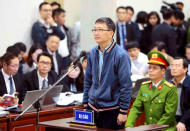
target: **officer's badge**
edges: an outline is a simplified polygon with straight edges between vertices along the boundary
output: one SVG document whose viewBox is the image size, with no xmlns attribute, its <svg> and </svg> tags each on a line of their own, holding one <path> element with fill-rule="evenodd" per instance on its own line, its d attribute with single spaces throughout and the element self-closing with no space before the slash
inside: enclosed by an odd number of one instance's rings
<svg viewBox="0 0 190 131">
<path fill-rule="evenodd" d="M 152 54 L 152 58 L 158 58 L 158 54 Z"/>
</svg>

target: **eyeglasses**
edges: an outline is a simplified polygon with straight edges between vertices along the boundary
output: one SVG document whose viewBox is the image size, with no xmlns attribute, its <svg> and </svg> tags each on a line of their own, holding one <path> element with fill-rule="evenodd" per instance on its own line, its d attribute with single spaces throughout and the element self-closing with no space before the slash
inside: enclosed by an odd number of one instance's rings
<svg viewBox="0 0 190 131">
<path fill-rule="evenodd" d="M 38 63 L 49 66 L 50 65 L 52 64 L 49 62 L 41 61 Z"/>
<path fill-rule="evenodd" d="M 171 66 L 170 64 L 170 69 L 177 69 L 181 68 L 182 65 L 178 64 L 174 64 L 176 65 L 173 64 Z"/>
<path fill-rule="evenodd" d="M 13 68 L 18 68 L 20 66 L 16 64 L 17 65 L 13 65 L 9 64 L 11 65 L 7 65 Z"/>
<path fill-rule="evenodd" d="M 42 11 L 47 12 L 52 12 L 52 10 L 50 9 L 42 9 Z"/>
<path fill-rule="evenodd" d="M 95 33 L 95 32 L 102 33 L 104 31 L 109 31 L 111 30 L 101 29 L 92 29 L 92 32 Z"/>
</svg>

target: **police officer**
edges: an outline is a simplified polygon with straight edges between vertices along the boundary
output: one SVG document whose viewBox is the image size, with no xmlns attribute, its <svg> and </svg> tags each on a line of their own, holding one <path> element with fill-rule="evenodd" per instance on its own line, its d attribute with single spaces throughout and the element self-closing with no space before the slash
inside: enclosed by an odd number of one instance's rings
<svg viewBox="0 0 190 131">
<path fill-rule="evenodd" d="M 169 125 L 169 129 L 166 130 L 168 131 L 172 131 L 176 130 L 176 125 L 175 114 L 177 109 L 178 99 L 177 91 L 176 86 L 166 81 L 163 77 L 166 69 L 169 64 L 165 57 L 158 51 L 151 51 L 148 55 L 149 62 L 149 66 L 148 73 L 151 80 L 150 81 L 146 81 L 142 83 L 140 90 L 136 99 L 131 109 L 127 120 L 126 127 L 133 127 L 135 124 L 136 120 L 140 114 L 144 111 L 146 116 L 146 120 L 145 124 L 158 124 Z"/>
</svg>

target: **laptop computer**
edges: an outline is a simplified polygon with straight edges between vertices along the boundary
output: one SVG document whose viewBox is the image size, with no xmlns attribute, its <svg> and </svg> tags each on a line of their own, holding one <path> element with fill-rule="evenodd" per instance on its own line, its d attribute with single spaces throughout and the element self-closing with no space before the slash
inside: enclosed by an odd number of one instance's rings
<svg viewBox="0 0 190 131">
<path fill-rule="evenodd" d="M 45 107 L 55 106 L 63 87 L 63 85 L 58 85 L 54 87 L 50 90 L 49 91 L 42 99 L 41 101 L 40 99 L 40 103 L 42 110 Z M 42 89 L 44 90 L 39 90 L 27 91 L 27 92 L 24 99 L 23 103 L 22 108 L 19 108 L 15 110 L 16 109 L 12 110 L 9 111 L 13 112 L 20 113 L 23 111 L 38 98 L 48 89 Z M 31 112 L 36 111 L 36 110 L 32 105 L 31 108 L 26 112 Z"/>
</svg>

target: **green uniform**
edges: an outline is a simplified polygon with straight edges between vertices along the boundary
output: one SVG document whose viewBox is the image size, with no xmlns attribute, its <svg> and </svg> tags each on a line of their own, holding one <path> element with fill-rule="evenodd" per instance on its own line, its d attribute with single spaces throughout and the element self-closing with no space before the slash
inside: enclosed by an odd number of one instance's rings
<svg viewBox="0 0 190 131">
<path fill-rule="evenodd" d="M 157 88 L 153 86 L 151 81 L 147 81 L 142 83 L 140 90 L 136 99 L 131 109 L 127 120 L 126 127 L 134 127 L 136 120 L 140 114 L 144 111 L 145 111 L 146 120 L 145 124 L 159 124 L 168 125 L 171 127 L 166 131 L 175 131 L 176 129 L 176 123 L 175 116 L 177 108 L 178 100 L 177 90 L 175 86 L 164 79 L 160 82 L 160 83 Z"/>
</svg>

